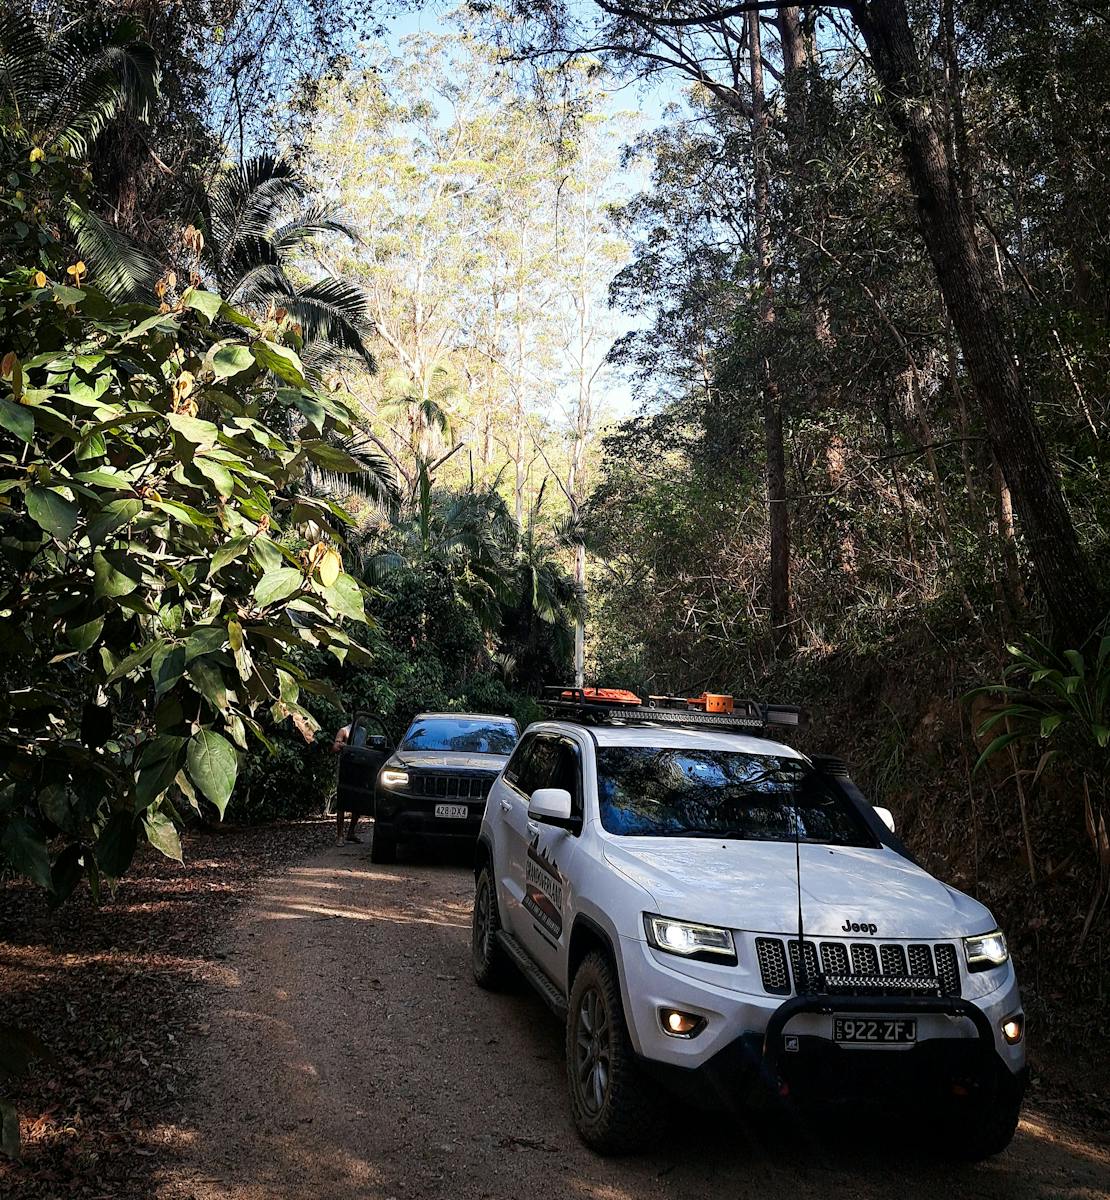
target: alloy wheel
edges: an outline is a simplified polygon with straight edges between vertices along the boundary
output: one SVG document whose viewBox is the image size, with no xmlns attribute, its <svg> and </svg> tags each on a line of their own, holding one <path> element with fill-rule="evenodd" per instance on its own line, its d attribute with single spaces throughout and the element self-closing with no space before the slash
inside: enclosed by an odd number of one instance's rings
<svg viewBox="0 0 1110 1200">
<path fill-rule="evenodd" d="M 576 1070 L 579 1094 L 586 1109 L 591 1116 L 596 1116 L 604 1105 L 609 1085 L 611 1060 L 610 1053 L 610 1031 L 609 1016 L 604 999 L 598 990 L 591 987 L 584 992 L 580 1001 L 576 1018 Z"/>
</svg>

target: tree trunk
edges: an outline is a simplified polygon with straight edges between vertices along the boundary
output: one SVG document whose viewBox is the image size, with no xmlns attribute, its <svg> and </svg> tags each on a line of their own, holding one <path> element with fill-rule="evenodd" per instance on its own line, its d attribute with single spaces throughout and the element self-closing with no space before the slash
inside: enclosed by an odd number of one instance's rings
<svg viewBox="0 0 1110 1200">
<path fill-rule="evenodd" d="M 1030 396 L 1018 374 L 988 273 L 983 269 L 972 221 L 965 208 L 933 109 L 933 98 L 926 73 L 915 48 L 905 0 L 861 0 L 850 7 L 866 43 L 892 119 L 900 133 L 909 179 L 916 194 L 922 234 L 956 333 L 993 448 L 1011 491 L 1032 564 L 1058 636 L 1077 646 L 1088 632 L 1099 614 L 1099 595 L 1068 510 Z"/>
<path fill-rule="evenodd" d="M 775 316 L 770 240 L 770 199 L 766 146 L 768 123 L 765 107 L 759 17 L 757 11 L 748 12 L 748 24 L 752 95 L 751 119 L 754 171 L 755 212 L 753 226 L 760 295 L 761 359 L 769 520 L 770 560 L 770 609 L 773 646 L 776 654 L 788 653 L 792 639 L 790 573 L 790 517 L 787 505 L 783 422 L 780 391 L 771 361 Z"/>
</svg>

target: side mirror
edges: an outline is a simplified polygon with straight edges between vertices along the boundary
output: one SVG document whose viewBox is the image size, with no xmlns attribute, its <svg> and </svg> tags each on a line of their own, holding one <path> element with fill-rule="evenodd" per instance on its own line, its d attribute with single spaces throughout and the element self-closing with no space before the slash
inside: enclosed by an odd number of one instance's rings
<svg viewBox="0 0 1110 1200">
<path fill-rule="evenodd" d="M 890 809 L 879 806 L 873 806 L 876 814 L 892 833 L 895 832 L 895 822 L 893 814 Z"/>
<path fill-rule="evenodd" d="M 528 808 L 528 819 L 569 829 L 575 823 L 572 816 L 572 799 L 569 792 L 560 788 L 541 788 L 532 793 Z"/>
</svg>

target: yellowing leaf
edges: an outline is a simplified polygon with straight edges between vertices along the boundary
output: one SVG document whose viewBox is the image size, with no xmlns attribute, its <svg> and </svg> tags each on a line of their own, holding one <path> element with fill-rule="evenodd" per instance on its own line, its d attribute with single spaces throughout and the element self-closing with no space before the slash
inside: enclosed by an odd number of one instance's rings
<svg viewBox="0 0 1110 1200">
<path fill-rule="evenodd" d="M 342 561 L 340 555 L 335 549 L 329 548 L 320 560 L 318 570 L 320 582 L 324 587 L 329 588 L 334 585 L 342 569 Z"/>
</svg>

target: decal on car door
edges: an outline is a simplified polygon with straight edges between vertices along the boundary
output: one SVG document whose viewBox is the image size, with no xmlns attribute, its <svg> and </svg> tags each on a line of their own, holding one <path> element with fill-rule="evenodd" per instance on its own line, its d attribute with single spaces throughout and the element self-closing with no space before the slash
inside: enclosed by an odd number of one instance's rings
<svg viewBox="0 0 1110 1200">
<path fill-rule="evenodd" d="M 530 839 L 526 867 L 526 885 L 523 906 L 544 930 L 554 938 L 560 937 L 563 921 L 564 880 L 556 865 L 539 845 L 538 835 Z"/>
</svg>

